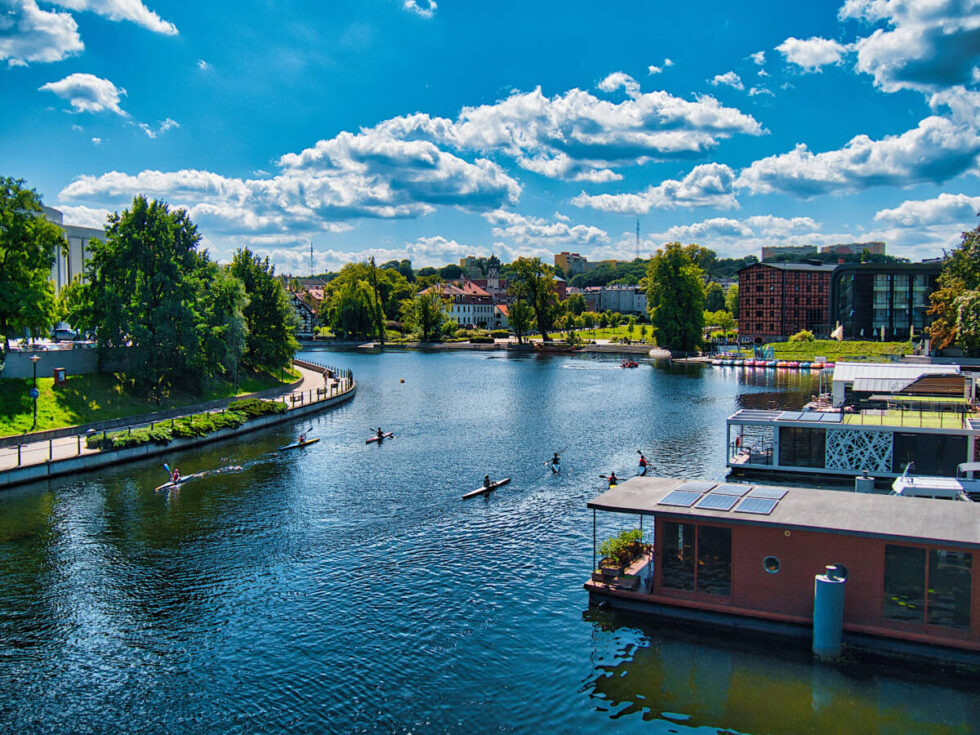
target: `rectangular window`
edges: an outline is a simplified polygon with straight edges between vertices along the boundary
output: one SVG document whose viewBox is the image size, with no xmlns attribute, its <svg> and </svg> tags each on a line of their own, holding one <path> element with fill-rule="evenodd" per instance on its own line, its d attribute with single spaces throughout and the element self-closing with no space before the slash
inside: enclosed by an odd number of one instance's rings
<svg viewBox="0 0 980 735">
<path fill-rule="evenodd" d="M 694 590 L 694 525 L 671 522 L 664 522 L 664 529 L 665 538 L 662 548 L 662 561 L 661 570 L 663 587 L 692 591 Z"/>
<path fill-rule="evenodd" d="M 779 432 L 779 464 L 785 466 L 812 467 L 825 468 L 826 449 L 826 433 L 823 429 L 780 427 Z"/>
<path fill-rule="evenodd" d="M 699 526 L 697 537 L 697 556 L 698 562 L 696 583 L 698 592 L 723 596 L 729 596 L 731 592 L 731 529 L 711 526 Z"/>
<path fill-rule="evenodd" d="M 969 628 L 970 622 L 971 589 L 972 577 L 972 553 L 933 549 L 929 553 L 927 620 L 931 624 L 960 628 Z"/>
<path fill-rule="evenodd" d="M 925 590 L 925 569 L 926 555 L 924 549 L 890 545 L 885 547 L 884 600 L 883 616 L 887 619 L 918 623 L 924 622 Z"/>
<path fill-rule="evenodd" d="M 972 553 L 931 548 L 927 554 L 925 549 L 887 545 L 885 551 L 884 618 L 912 623 L 921 623 L 956 628 L 969 628 L 972 580 Z"/>
</svg>

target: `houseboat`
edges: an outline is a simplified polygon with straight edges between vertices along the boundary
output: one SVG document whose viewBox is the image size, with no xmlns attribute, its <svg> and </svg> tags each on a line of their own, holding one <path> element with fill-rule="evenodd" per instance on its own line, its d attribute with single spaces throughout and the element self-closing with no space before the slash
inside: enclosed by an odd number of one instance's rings
<svg viewBox="0 0 980 735">
<path fill-rule="evenodd" d="M 973 375 L 962 374 L 957 366 L 840 363 L 833 368 L 827 390 L 802 410 L 788 411 L 743 409 L 727 418 L 727 464 L 735 474 L 788 476 L 797 475 L 854 477 L 866 472 L 880 479 L 898 477 L 911 461 L 923 475 L 953 477 L 959 464 L 977 460 L 980 423 Z"/>
<path fill-rule="evenodd" d="M 816 579 L 830 567 L 844 594 L 838 624 L 844 650 L 862 650 L 980 667 L 980 571 L 973 558 L 980 554 L 980 504 L 809 489 L 634 477 L 587 503 L 593 511 L 593 540 L 598 513 L 629 514 L 644 535 L 639 556 L 622 568 L 604 567 L 594 549 L 592 577 L 585 585 L 593 604 L 636 611 L 669 620 L 808 640 L 814 633 Z"/>
</svg>

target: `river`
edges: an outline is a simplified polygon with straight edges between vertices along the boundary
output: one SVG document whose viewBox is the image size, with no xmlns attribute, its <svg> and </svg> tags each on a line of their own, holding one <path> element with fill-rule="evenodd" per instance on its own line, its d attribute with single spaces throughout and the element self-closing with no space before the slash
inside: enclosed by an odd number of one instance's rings
<svg viewBox="0 0 980 735">
<path fill-rule="evenodd" d="M 815 390 L 816 377 L 795 373 L 690 367 L 621 369 L 613 357 L 516 357 L 499 353 L 309 352 L 302 357 L 352 369 L 360 387 L 354 401 L 311 419 L 165 458 L 186 473 L 229 465 L 244 465 L 243 471 L 209 476 L 169 494 L 152 491 L 167 478 L 158 459 L 0 493 L 0 721 L 5 732 L 532 732 L 536 731 L 680 733 L 971 732 L 980 720 L 980 694 L 955 679 L 860 664 L 831 667 L 813 664 L 805 650 L 703 633 L 686 633 L 626 615 L 589 610 L 583 584 L 590 572 L 592 519 L 585 502 L 604 489 L 599 474 L 632 475 L 640 448 L 656 473 L 714 480 L 724 476 L 725 417 L 740 407 L 799 407 Z M 461 494 L 480 485 L 484 474 L 514 479 L 488 499 L 461 501 Z M 319 444 L 277 456 L 274 450 L 308 427 Z M 379 424 L 398 438 L 366 447 L 364 440 Z M 563 447 L 563 472 L 554 477 L 544 461 Z M 610 516 L 602 533 L 619 530 Z"/>
</svg>

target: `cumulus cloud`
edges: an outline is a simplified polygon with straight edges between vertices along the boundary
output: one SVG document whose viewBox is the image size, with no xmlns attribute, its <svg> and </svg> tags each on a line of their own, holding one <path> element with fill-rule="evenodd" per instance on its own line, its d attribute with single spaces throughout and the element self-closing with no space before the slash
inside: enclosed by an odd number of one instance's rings
<svg viewBox="0 0 980 735">
<path fill-rule="evenodd" d="M 766 57 L 765 51 L 760 51 L 750 55 L 750 57 L 755 64 L 759 66 L 764 65 Z"/>
<path fill-rule="evenodd" d="M 710 80 L 710 84 L 713 86 L 728 86 L 738 90 L 745 89 L 742 81 L 738 74 L 733 71 L 729 71 L 725 73 L 717 75 Z"/>
<path fill-rule="evenodd" d="M 63 213 L 63 221 L 65 225 L 95 228 L 96 229 L 101 229 L 106 225 L 107 219 L 110 213 L 107 209 L 82 206 L 68 206 L 58 205 L 56 208 Z"/>
<path fill-rule="evenodd" d="M 674 63 L 670 58 L 665 58 L 663 62 L 660 66 L 654 65 L 648 65 L 648 74 L 650 75 L 662 73 L 665 69 L 674 65 Z"/>
<path fill-rule="evenodd" d="M 503 238 L 518 244 L 560 244 L 564 243 L 590 245 L 609 241 L 609 236 L 605 231 L 597 227 L 584 225 L 569 225 L 567 217 L 556 214 L 556 221 L 550 222 L 543 218 L 527 216 L 505 210 L 496 210 L 483 215 L 485 219 L 493 225 L 492 233 L 495 238 Z"/>
<path fill-rule="evenodd" d="M 944 193 L 935 198 L 926 200 L 907 200 L 896 208 L 880 210 L 874 216 L 875 222 L 902 227 L 916 227 L 959 223 L 968 228 L 973 227 L 980 212 L 980 196 L 970 196 L 963 194 L 952 194 Z"/>
<path fill-rule="evenodd" d="M 203 59 L 199 59 L 197 63 L 198 68 L 202 71 L 208 71 L 213 67 L 207 61 Z"/>
<path fill-rule="evenodd" d="M 802 196 L 861 190 L 880 185 L 903 186 L 924 182 L 940 183 L 975 167 L 980 149 L 980 136 L 974 127 L 958 124 L 946 118 L 931 116 L 921 121 L 917 127 L 904 133 L 875 140 L 865 135 L 856 136 L 841 149 L 815 154 L 804 144 L 798 144 L 794 151 L 757 160 L 740 173 L 736 187 L 756 194 L 763 194 L 776 191 L 793 193 Z"/>
<path fill-rule="evenodd" d="M 709 206 L 724 209 L 739 208 L 734 193 L 735 173 L 725 164 L 710 163 L 697 166 L 681 180 L 667 180 L 640 193 L 587 195 L 584 191 L 571 201 L 575 206 L 592 208 L 607 212 L 626 214 L 645 214 L 654 208 Z"/>
<path fill-rule="evenodd" d="M 120 97 L 126 94 L 125 89 L 117 87 L 109 80 L 85 73 L 74 73 L 58 81 L 46 83 L 38 89 L 42 91 L 49 91 L 68 101 L 76 112 L 95 112 L 109 111 L 124 117 L 129 115 L 119 107 Z"/>
<path fill-rule="evenodd" d="M 421 4 L 418 0 L 404 0 L 402 4 L 403 9 L 416 14 L 424 18 L 432 18 L 437 10 L 438 6 L 435 0 L 421 0 Z"/>
<path fill-rule="evenodd" d="M 826 65 L 839 63 L 848 48 L 833 40 L 815 37 L 804 40 L 791 37 L 775 48 L 785 57 L 788 62 L 796 65 L 809 72 L 816 71 Z"/>
<path fill-rule="evenodd" d="M 876 85 L 889 92 L 907 88 L 929 93 L 948 86 L 974 83 L 980 46 L 980 3 L 976 0 L 846 0 L 839 13 L 841 19 L 855 19 L 886 25 L 854 43 L 857 50 L 856 70 L 873 75 Z"/>
<path fill-rule="evenodd" d="M 622 72 L 614 72 L 603 79 L 598 85 L 599 89 L 606 92 L 612 92 L 622 87 L 628 96 L 635 98 L 640 94 L 640 87 L 634 78 L 629 75 Z"/>
<path fill-rule="evenodd" d="M 69 13 L 40 10 L 35 0 L 22 0 L 18 2 L 4 3 L 5 11 L 0 16 L 0 60 L 6 60 L 9 66 L 23 66 L 30 62 L 49 63 L 59 61 L 82 51 L 85 47 L 79 35 L 77 23 Z"/>
<path fill-rule="evenodd" d="M 775 96 L 773 92 L 767 88 L 761 87 L 751 87 L 748 93 L 750 97 L 757 96 Z"/>
<path fill-rule="evenodd" d="M 89 11 L 113 21 L 130 21 L 151 31 L 168 35 L 175 35 L 179 32 L 173 23 L 164 20 L 155 12 L 150 10 L 139 0 L 49 0 L 54 4 L 70 10 L 81 11 Z"/>
</svg>

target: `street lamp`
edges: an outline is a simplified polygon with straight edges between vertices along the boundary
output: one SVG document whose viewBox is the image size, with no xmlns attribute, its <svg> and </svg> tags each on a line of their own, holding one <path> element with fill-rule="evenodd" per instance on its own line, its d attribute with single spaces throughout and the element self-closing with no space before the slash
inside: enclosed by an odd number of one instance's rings
<svg viewBox="0 0 980 735">
<path fill-rule="evenodd" d="M 33 387 L 30 393 L 31 397 L 33 400 L 33 423 L 31 431 L 35 430 L 37 426 L 37 401 L 39 396 L 39 392 L 37 388 L 37 364 L 41 358 L 35 353 L 29 358 L 33 365 Z"/>
</svg>

